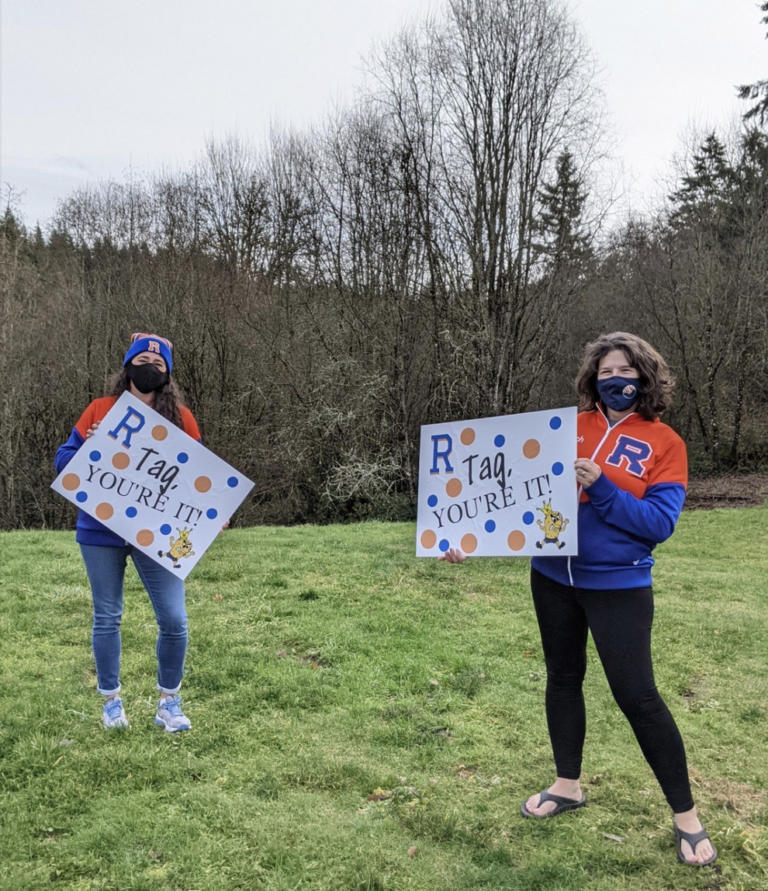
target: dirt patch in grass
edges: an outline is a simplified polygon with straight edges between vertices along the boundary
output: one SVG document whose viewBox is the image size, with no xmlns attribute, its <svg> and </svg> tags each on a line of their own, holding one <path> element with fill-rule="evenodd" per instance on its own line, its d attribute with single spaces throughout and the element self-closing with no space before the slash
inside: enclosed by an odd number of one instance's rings
<svg viewBox="0 0 768 891">
<path fill-rule="evenodd" d="M 768 474 L 756 474 L 732 475 L 694 479 L 690 479 L 685 505 L 686 509 L 734 508 L 759 506 L 768 501 Z"/>
<path fill-rule="evenodd" d="M 690 768 L 690 774 L 691 782 L 695 790 L 701 790 L 703 794 L 717 804 L 744 820 L 752 821 L 762 815 L 768 805 L 768 792 L 750 785 L 723 778 L 707 778 L 694 768 Z"/>
</svg>

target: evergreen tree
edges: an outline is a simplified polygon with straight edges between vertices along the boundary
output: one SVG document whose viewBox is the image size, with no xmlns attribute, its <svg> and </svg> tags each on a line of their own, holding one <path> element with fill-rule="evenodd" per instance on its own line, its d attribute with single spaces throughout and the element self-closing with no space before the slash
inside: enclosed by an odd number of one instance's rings
<svg viewBox="0 0 768 891">
<path fill-rule="evenodd" d="M 685 227 L 705 223 L 719 232 L 722 225 L 725 210 L 734 179 L 734 172 L 728 159 L 725 146 L 713 131 L 706 138 L 693 157 L 690 171 L 682 177 L 680 186 L 670 197 L 674 209 L 670 216 L 670 221 L 674 227 Z"/>
<path fill-rule="evenodd" d="M 587 195 L 577 171 L 572 153 L 566 150 L 558 157 L 555 168 L 555 181 L 544 185 L 539 194 L 542 208 L 536 226 L 541 239 L 535 244 L 536 251 L 547 257 L 547 266 L 551 269 L 560 269 L 564 266 L 582 265 L 592 254 L 590 237 L 584 224 L 583 216 Z"/>
<path fill-rule="evenodd" d="M 737 89 L 739 98 L 755 102 L 743 116 L 745 121 L 757 118 L 761 126 L 768 115 L 768 80 L 759 80 L 752 84 L 742 85 Z M 768 0 L 760 4 L 761 11 L 767 14 L 760 21 L 768 26 Z"/>
</svg>

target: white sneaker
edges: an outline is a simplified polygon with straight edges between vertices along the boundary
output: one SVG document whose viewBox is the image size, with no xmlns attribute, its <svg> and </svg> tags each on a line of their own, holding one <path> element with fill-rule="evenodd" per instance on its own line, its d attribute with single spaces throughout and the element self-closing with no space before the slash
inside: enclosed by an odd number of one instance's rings
<svg viewBox="0 0 768 891">
<path fill-rule="evenodd" d="M 120 729 L 129 727 L 129 723 L 120 697 L 114 697 L 106 701 L 103 707 L 102 722 L 104 727 L 110 729 Z"/>
<path fill-rule="evenodd" d="M 191 729 L 191 723 L 187 717 L 183 714 L 181 707 L 181 699 L 180 695 L 163 697 L 159 700 L 157 712 L 153 723 L 163 726 L 167 732 L 177 732 Z"/>
</svg>

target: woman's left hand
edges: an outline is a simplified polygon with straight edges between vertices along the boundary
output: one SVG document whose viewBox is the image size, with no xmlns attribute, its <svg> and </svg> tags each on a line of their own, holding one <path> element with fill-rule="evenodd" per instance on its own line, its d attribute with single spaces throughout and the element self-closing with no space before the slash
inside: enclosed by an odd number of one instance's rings
<svg viewBox="0 0 768 891">
<path fill-rule="evenodd" d="M 579 458 L 574 463 L 577 483 L 586 489 L 590 486 L 598 479 L 602 472 L 600 467 L 594 462 L 589 459 L 583 458 Z"/>
</svg>

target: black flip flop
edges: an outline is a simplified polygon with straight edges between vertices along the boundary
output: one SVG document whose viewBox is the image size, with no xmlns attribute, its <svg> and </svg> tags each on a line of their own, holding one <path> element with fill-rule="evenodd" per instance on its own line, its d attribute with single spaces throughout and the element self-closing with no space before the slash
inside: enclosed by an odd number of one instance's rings
<svg viewBox="0 0 768 891">
<path fill-rule="evenodd" d="M 692 833 L 685 832 L 675 825 L 674 825 L 677 847 L 677 854 L 679 861 L 689 866 L 704 866 L 709 865 L 715 861 L 718 855 L 713 844 L 713 854 L 708 860 L 701 862 L 696 862 L 686 859 L 682 851 L 682 841 L 685 840 L 689 845 L 693 854 L 695 854 L 698 843 L 705 839 L 711 840 L 705 829 Z"/>
<path fill-rule="evenodd" d="M 539 796 L 539 806 L 546 801 L 552 801 L 557 805 L 553 810 L 546 814 L 538 815 L 533 813 L 526 808 L 526 801 L 522 802 L 520 808 L 523 817 L 530 817 L 538 819 L 553 817 L 563 812 L 577 809 L 583 807 L 586 803 L 586 799 L 583 797 L 579 800 L 568 798 L 551 793 L 544 789 Z"/>
</svg>

